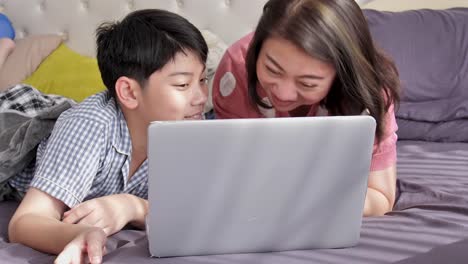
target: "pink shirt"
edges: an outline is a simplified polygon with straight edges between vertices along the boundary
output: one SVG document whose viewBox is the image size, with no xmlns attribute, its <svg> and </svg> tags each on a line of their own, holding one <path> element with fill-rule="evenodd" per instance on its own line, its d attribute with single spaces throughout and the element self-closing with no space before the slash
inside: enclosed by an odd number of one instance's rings
<svg viewBox="0 0 468 264">
<path fill-rule="evenodd" d="M 242 118 L 289 117 L 289 113 L 276 111 L 275 109 L 266 109 L 259 107 L 260 112 L 250 103 L 248 93 L 247 75 L 245 62 L 248 46 L 253 36 L 252 32 L 232 45 L 225 53 L 218 67 L 214 78 L 213 87 L 213 101 L 216 117 L 221 119 L 232 118 Z M 395 119 L 393 104 L 386 114 L 384 120 L 386 123 L 384 134 L 379 145 L 376 140 L 374 145 L 370 171 L 376 171 L 386 169 L 396 163 L 396 148 L 397 134 L 396 136 L 397 125 Z M 327 110 L 316 105 L 311 107 L 308 116 L 319 116 L 328 115 Z M 269 104 L 268 98 L 262 88 L 258 85 L 257 90 L 260 97 Z"/>
</svg>

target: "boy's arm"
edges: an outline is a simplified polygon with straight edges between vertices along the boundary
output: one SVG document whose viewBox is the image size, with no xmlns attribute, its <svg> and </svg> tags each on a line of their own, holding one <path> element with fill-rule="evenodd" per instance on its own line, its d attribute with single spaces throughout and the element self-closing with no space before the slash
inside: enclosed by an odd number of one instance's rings
<svg viewBox="0 0 468 264">
<path fill-rule="evenodd" d="M 56 254 L 60 253 L 69 243 L 81 234 L 99 231 L 89 226 L 83 225 L 74 225 L 63 223 L 59 220 L 66 207 L 64 203 L 41 191 L 35 188 L 30 188 L 20 205 L 13 216 L 9 224 L 9 238 L 12 243 L 20 243 L 38 250 L 49 253 Z M 88 252 L 89 255 L 93 255 L 93 252 Z"/>
<path fill-rule="evenodd" d="M 130 222 L 131 225 L 141 229 L 145 229 L 146 217 L 146 216 L 148 212 L 148 201 L 145 199 L 135 196 L 136 195 L 127 194 L 134 205 L 135 211 L 134 217 L 133 218 Z"/>
</svg>

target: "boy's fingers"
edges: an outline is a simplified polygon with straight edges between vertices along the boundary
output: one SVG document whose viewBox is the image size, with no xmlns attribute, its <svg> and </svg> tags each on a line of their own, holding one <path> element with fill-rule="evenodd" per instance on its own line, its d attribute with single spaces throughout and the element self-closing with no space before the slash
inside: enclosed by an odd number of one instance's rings
<svg viewBox="0 0 468 264">
<path fill-rule="evenodd" d="M 92 210 L 85 206 L 79 206 L 75 208 L 71 209 L 67 215 L 64 214 L 64 218 L 63 218 L 62 222 L 72 224 L 74 224 L 81 220 L 83 218 L 90 214 L 93 210 Z"/>
<path fill-rule="evenodd" d="M 88 234 L 87 239 L 87 251 L 90 263 L 93 264 L 98 264 L 102 263 L 103 249 L 105 245 L 106 240 L 106 236 L 104 232 L 100 229 L 97 230 L 99 231 L 94 231 Z"/>
<path fill-rule="evenodd" d="M 113 234 L 112 231 L 111 227 L 107 226 L 103 227 L 102 228 L 102 229 L 107 236 L 108 234 L 108 236 Z"/>
<path fill-rule="evenodd" d="M 53 264 L 71 264 L 69 263 L 77 264 L 81 264 L 82 262 L 82 249 L 81 245 L 76 244 L 72 244 L 64 248 L 64 249 L 56 259 Z"/>
<path fill-rule="evenodd" d="M 102 219 L 101 219 L 95 223 L 94 226 L 97 227 L 101 228 L 103 232 L 104 232 L 106 236 L 107 236 L 111 235 L 107 232 L 106 227 L 108 226 L 104 220 Z"/>
<path fill-rule="evenodd" d="M 75 207 L 73 208 L 68 209 L 70 210 L 65 211 L 63 216 L 65 217 L 68 216 L 72 211 L 73 213 L 73 209 L 77 208 Z"/>
<path fill-rule="evenodd" d="M 98 227 L 100 227 L 98 224 L 103 221 L 99 217 L 92 213 L 91 213 L 86 216 L 82 218 L 78 221 L 75 223 L 81 224 Z"/>
</svg>

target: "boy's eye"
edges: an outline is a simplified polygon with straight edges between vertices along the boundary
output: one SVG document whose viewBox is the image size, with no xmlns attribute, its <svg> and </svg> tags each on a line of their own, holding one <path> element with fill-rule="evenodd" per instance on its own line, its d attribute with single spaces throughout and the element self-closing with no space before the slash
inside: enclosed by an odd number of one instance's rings
<svg viewBox="0 0 468 264">
<path fill-rule="evenodd" d="M 209 78 L 205 77 L 201 79 L 200 78 L 200 83 L 207 84 L 208 83 L 208 79 Z"/>
<path fill-rule="evenodd" d="M 185 89 L 189 87 L 189 84 L 187 83 L 183 83 L 185 84 L 176 84 L 175 86 L 182 89 Z"/>
</svg>

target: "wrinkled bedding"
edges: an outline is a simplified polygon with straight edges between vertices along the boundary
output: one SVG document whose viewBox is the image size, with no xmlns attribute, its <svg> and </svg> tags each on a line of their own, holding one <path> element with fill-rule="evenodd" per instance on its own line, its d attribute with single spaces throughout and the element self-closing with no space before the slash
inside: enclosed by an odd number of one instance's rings
<svg viewBox="0 0 468 264">
<path fill-rule="evenodd" d="M 174 264 L 223 263 L 286 263 L 290 264 L 315 263 L 430 263 L 464 263 L 459 261 L 468 259 L 467 249 L 468 241 L 468 143 L 439 143 L 416 141 L 398 141 L 398 196 L 394 211 L 383 217 L 364 219 L 359 244 L 353 248 L 326 250 L 310 250 L 255 254 L 245 254 L 154 259 L 148 257 L 147 241 L 144 231 L 132 230 L 124 230 L 109 238 L 107 246 L 108 252 L 104 259 L 105 263 L 170 263 Z M 54 256 L 47 255 L 17 244 L 9 244 L 7 238 L 7 223 L 18 203 L 2 202 L 0 206 L 0 263 L 53 263 Z"/>
</svg>

